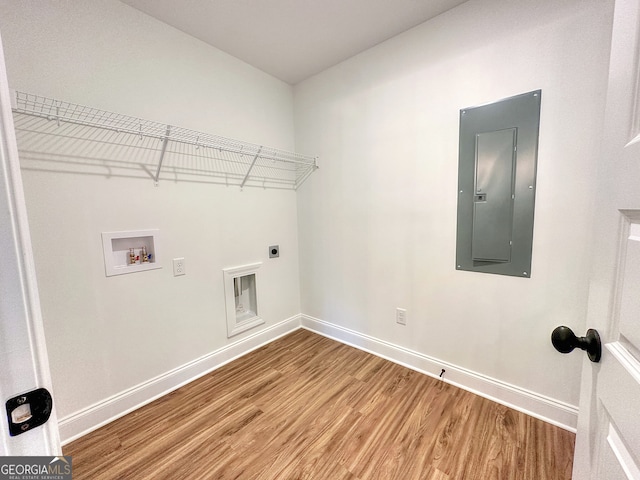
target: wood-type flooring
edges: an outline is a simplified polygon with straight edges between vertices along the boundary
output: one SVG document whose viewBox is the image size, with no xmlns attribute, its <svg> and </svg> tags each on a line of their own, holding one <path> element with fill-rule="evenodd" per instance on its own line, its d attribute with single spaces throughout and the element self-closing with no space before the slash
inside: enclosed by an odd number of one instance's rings
<svg viewBox="0 0 640 480">
<path fill-rule="evenodd" d="M 297 330 L 65 446 L 63 454 L 72 456 L 74 480 L 148 479 L 345 480 L 541 480 L 570 479 L 573 458 L 574 434 L 402 366 L 304 330 Z"/>
</svg>

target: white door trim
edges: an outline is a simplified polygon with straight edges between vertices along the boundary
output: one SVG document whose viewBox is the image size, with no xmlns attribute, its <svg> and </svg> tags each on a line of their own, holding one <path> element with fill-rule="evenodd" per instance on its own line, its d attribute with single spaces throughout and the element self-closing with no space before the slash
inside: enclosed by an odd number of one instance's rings
<svg viewBox="0 0 640 480">
<path fill-rule="evenodd" d="M 0 416 L 0 455 L 22 456 L 27 455 L 47 456 L 61 454 L 61 450 L 55 408 L 55 397 L 53 411 L 47 423 L 15 436 L 9 435 L 9 423 L 4 404 L 10 398 L 42 387 L 52 393 L 52 388 L 32 250 L 21 176 L 4 56 L 0 39 L 0 254 L 2 261 L 0 272 L 0 359 L 2 370 L 0 377 L 0 392 L 3 404 Z"/>
</svg>

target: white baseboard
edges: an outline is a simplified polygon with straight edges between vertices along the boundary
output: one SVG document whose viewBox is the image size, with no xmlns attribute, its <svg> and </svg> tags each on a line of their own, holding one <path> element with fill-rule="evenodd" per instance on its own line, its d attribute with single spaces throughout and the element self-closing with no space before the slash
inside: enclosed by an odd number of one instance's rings
<svg viewBox="0 0 640 480">
<path fill-rule="evenodd" d="M 300 328 L 300 316 L 296 315 L 292 317 L 221 348 L 184 365 L 158 376 L 79 411 L 60 419 L 58 423 L 62 446 L 66 444 L 165 395 L 170 392 L 276 339 Z"/>
<path fill-rule="evenodd" d="M 433 377 L 437 378 L 442 368 L 446 370 L 444 381 L 466 390 L 570 431 L 576 432 L 578 407 L 573 406 L 423 354 L 328 322 L 303 314 L 292 317 L 140 384 L 63 418 L 58 421 L 62 446 L 165 395 L 170 392 L 256 349 L 298 329 L 303 328 L 394 362 Z"/>
<path fill-rule="evenodd" d="M 572 432 L 576 432 L 578 407 L 568 404 L 454 365 L 391 343 L 303 314 L 299 317 L 303 328 L 389 360 L 430 376 L 438 378 L 443 367 L 446 371 L 443 380 L 458 387 L 476 394 Z"/>
</svg>

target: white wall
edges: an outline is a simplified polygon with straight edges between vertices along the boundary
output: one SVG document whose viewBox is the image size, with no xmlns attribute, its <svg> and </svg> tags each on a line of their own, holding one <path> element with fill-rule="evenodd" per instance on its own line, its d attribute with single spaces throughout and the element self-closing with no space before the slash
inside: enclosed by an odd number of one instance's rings
<svg viewBox="0 0 640 480">
<path fill-rule="evenodd" d="M 222 269 L 263 260 L 259 312 L 268 327 L 300 312 L 295 192 L 230 188 L 208 184 L 163 182 L 156 188 L 150 179 L 114 178 L 23 170 L 24 183 L 58 414 L 62 419 L 229 344 L 227 338 Z M 291 150 L 294 143 L 292 87 L 114 0 L 0 2 L 0 30 L 5 45 L 9 81 L 12 88 L 206 132 Z M 160 259 L 164 269 L 105 278 L 100 232 L 106 231 L 136 230 L 158 227 L 161 235 Z M 172 276 L 171 258 L 186 257 L 187 276 Z M 280 244 L 281 258 L 268 260 L 268 245 Z"/>
<path fill-rule="evenodd" d="M 549 343 L 553 327 L 564 323 L 584 335 L 589 271 L 591 197 L 606 83 L 612 2 L 599 0 L 516 0 L 473 0 L 295 86 L 296 149 L 320 155 L 320 168 L 299 191 L 298 204 L 302 306 L 303 313 L 437 359 L 557 401 L 577 406 L 582 354 L 559 355 Z M 542 104 L 532 275 L 528 279 L 455 271 L 458 133 L 458 110 L 541 88 Z M 395 324 L 395 307 L 407 308 L 407 327 Z"/>
</svg>

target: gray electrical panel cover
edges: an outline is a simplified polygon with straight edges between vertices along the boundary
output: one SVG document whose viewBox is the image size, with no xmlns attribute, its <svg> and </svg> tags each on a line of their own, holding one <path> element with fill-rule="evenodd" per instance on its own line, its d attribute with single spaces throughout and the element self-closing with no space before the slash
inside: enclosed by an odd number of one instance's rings
<svg viewBox="0 0 640 480">
<path fill-rule="evenodd" d="M 530 277 L 532 252 L 538 140 L 541 98 L 541 89 L 481 106 L 467 108 L 460 111 L 457 231 L 456 269 L 523 277 Z"/>
</svg>

